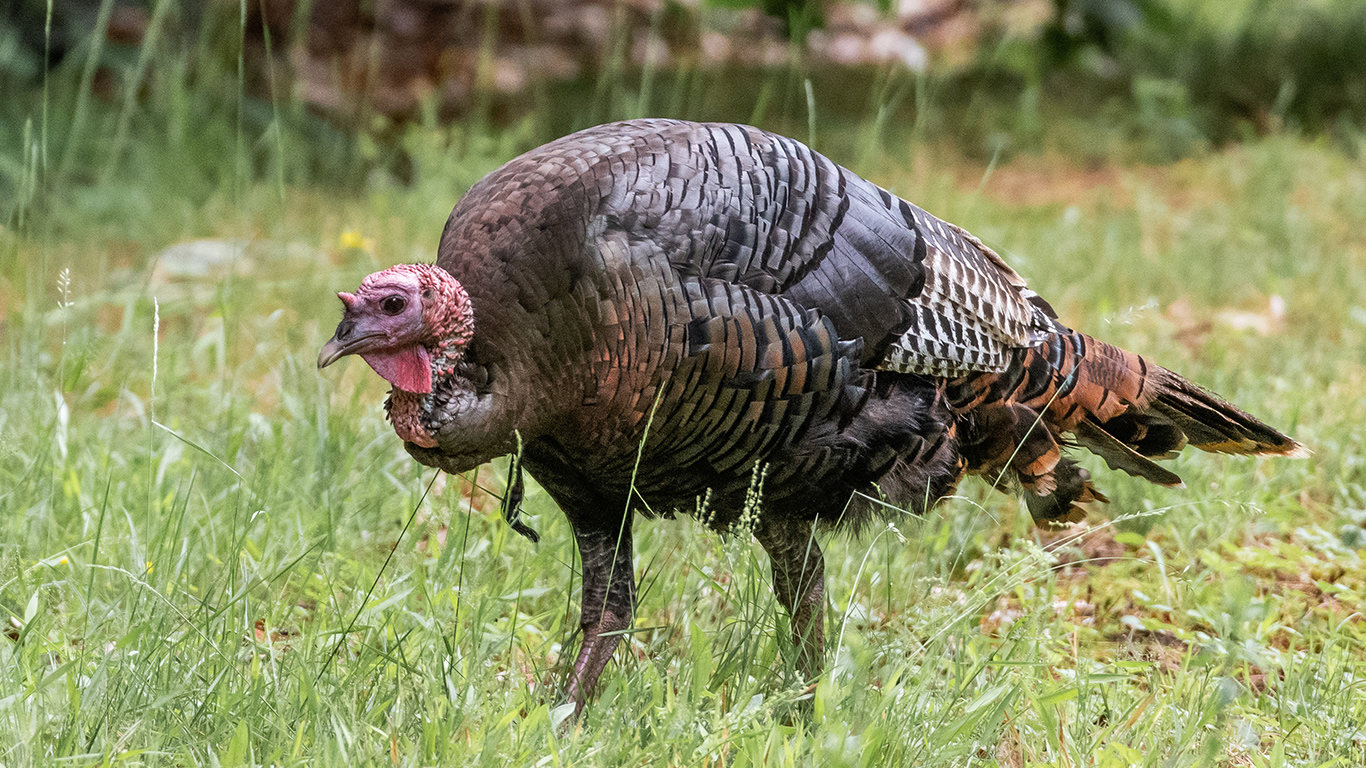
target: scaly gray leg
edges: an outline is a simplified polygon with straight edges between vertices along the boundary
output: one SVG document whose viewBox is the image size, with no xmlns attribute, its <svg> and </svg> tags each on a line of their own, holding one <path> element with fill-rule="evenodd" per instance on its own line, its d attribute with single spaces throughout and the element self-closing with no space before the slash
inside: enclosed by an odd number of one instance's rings
<svg viewBox="0 0 1366 768">
<path fill-rule="evenodd" d="M 824 597 L 823 556 L 815 538 L 813 522 L 805 520 L 782 520 L 766 521 L 761 518 L 754 534 L 771 558 L 774 591 L 780 604 L 790 613 L 794 645 L 797 651 L 797 668 L 808 680 L 818 676 L 824 668 Z"/>
<path fill-rule="evenodd" d="M 576 713 L 582 710 L 587 699 L 591 695 L 621 636 L 616 634 L 630 627 L 634 608 L 635 588 L 632 560 L 632 540 L 630 519 L 609 528 L 599 524 L 581 525 L 572 520 L 581 557 L 583 586 L 580 626 L 583 632 L 583 640 L 574 665 L 567 678 L 566 697 L 576 704 Z"/>
<path fill-rule="evenodd" d="M 583 587 L 580 626 L 583 632 L 582 642 L 575 661 L 565 680 L 565 697 L 576 704 L 576 714 L 582 710 L 621 637 L 618 633 L 630 627 L 634 608 L 635 588 L 632 558 L 631 512 L 624 512 L 622 502 L 606 500 L 593 483 L 583 476 L 556 442 L 545 437 L 525 445 L 524 458 L 526 468 L 551 495 L 567 516 L 573 528 L 581 557 Z"/>
</svg>

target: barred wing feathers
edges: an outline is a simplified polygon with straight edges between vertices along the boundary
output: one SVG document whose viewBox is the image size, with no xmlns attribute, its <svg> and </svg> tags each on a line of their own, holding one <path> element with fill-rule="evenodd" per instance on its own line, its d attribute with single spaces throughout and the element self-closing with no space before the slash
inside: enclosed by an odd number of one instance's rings
<svg viewBox="0 0 1366 768">
<path fill-rule="evenodd" d="M 779 294 L 830 317 L 842 338 L 864 340 L 864 366 L 948 378 L 979 372 L 1002 372 L 1010 363 L 1012 349 L 1038 343 L 1040 331 L 1051 327 L 1046 314 L 1032 302 L 1024 280 L 978 239 L 844 169 L 799 142 L 745 126 L 639 120 L 600 129 L 611 136 L 585 135 L 570 147 L 599 183 L 601 199 L 589 231 L 600 238 L 622 233 L 628 242 L 649 243 L 636 250 L 645 259 L 664 253 L 679 273 L 739 283 L 762 293 Z M 623 141 L 631 142 L 629 162 L 621 160 Z"/>
</svg>

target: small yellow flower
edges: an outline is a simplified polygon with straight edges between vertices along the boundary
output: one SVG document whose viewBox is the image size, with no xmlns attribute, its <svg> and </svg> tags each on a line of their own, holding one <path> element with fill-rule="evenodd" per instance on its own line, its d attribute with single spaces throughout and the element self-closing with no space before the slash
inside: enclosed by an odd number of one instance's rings
<svg viewBox="0 0 1366 768">
<path fill-rule="evenodd" d="M 358 250 L 373 251 L 374 247 L 374 240 L 371 238 L 367 238 L 358 230 L 353 229 L 342 232 L 338 239 L 338 247 L 342 250 Z"/>
<path fill-rule="evenodd" d="M 66 565 L 70 563 L 67 557 L 64 556 L 59 559 L 58 564 L 61 565 Z"/>
<path fill-rule="evenodd" d="M 154 570 L 154 566 L 152 561 L 146 561 L 146 573 L 150 573 Z"/>
</svg>

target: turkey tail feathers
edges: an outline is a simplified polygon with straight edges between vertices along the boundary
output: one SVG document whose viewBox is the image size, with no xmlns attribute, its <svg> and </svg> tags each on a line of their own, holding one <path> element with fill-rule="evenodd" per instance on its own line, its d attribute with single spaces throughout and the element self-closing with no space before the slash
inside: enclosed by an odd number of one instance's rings
<svg viewBox="0 0 1366 768">
<path fill-rule="evenodd" d="M 1308 456 L 1303 446 L 1210 391 L 1135 354 L 1082 335 L 1084 350 L 1079 361 L 1076 389 L 1050 408 L 1052 412 L 1062 411 L 1064 423 L 1057 426 L 1074 434 L 1077 443 L 1104 459 L 1110 467 L 1167 486 L 1182 486 L 1179 476 L 1150 460 L 1173 457 L 1187 444 L 1208 452 L 1249 455 Z"/>
<path fill-rule="evenodd" d="M 1208 390 L 1166 369 L 1158 368 L 1155 372 L 1157 396 L 1151 406 L 1152 410 L 1162 415 L 1183 432 L 1191 445 L 1208 452 L 1255 455 L 1279 455 L 1293 457 L 1307 457 L 1308 451 L 1300 444 Z"/>
<path fill-rule="evenodd" d="M 1111 469 L 1122 470 L 1133 476 L 1143 478 L 1160 485 L 1175 487 L 1184 487 L 1184 483 L 1178 475 L 1162 467 L 1113 436 L 1100 425 L 1090 419 L 1086 419 L 1078 424 L 1074 432 L 1077 443 L 1102 458 Z"/>
<path fill-rule="evenodd" d="M 948 395 L 954 409 L 965 420 L 959 447 L 969 472 L 985 475 L 997 484 L 1008 472 L 1019 482 L 1034 517 L 1042 521 L 1070 520 L 1081 514 L 1075 503 L 1103 499 L 1082 469 L 1063 457 L 1059 449 L 1071 442 L 1101 457 L 1110 467 L 1164 486 L 1182 487 L 1181 477 L 1153 460 L 1173 458 L 1186 445 L 1217 453 L 1303 457 L 1309 454 L 1300 444 L 1208 390 L 1137 355 L 1054 323 L 1054 328 L 1031 347 L 1017 349 L 1007 370 L 960 378 L 949 384 Z"/>
</svg>

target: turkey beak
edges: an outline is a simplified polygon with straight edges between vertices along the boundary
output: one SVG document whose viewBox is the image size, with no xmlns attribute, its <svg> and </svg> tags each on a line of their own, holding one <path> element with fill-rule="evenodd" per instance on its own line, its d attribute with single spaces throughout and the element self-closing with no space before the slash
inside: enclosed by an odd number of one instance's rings
<svg viewBox="0 0 1366 768">
<path fill-rule="evenodd" d="M 340 342 L 335 336 L 326 343 L 320 351 L 317 362 L 318 368 L 321 370 L 347 354 L 346 345 Z"/>
<path fill-rule="evenodd" d="M 338 326 L 333 336 L 320 350 L 317 363 L 319 369 L 324 368 L 346 355 L 362 353 L 373 347 L 373 343 L 366 343 L 371 340 L 386 335 L 380 330 L 368 330 L 352 319 L 346 317 Z"/>
</svg>

